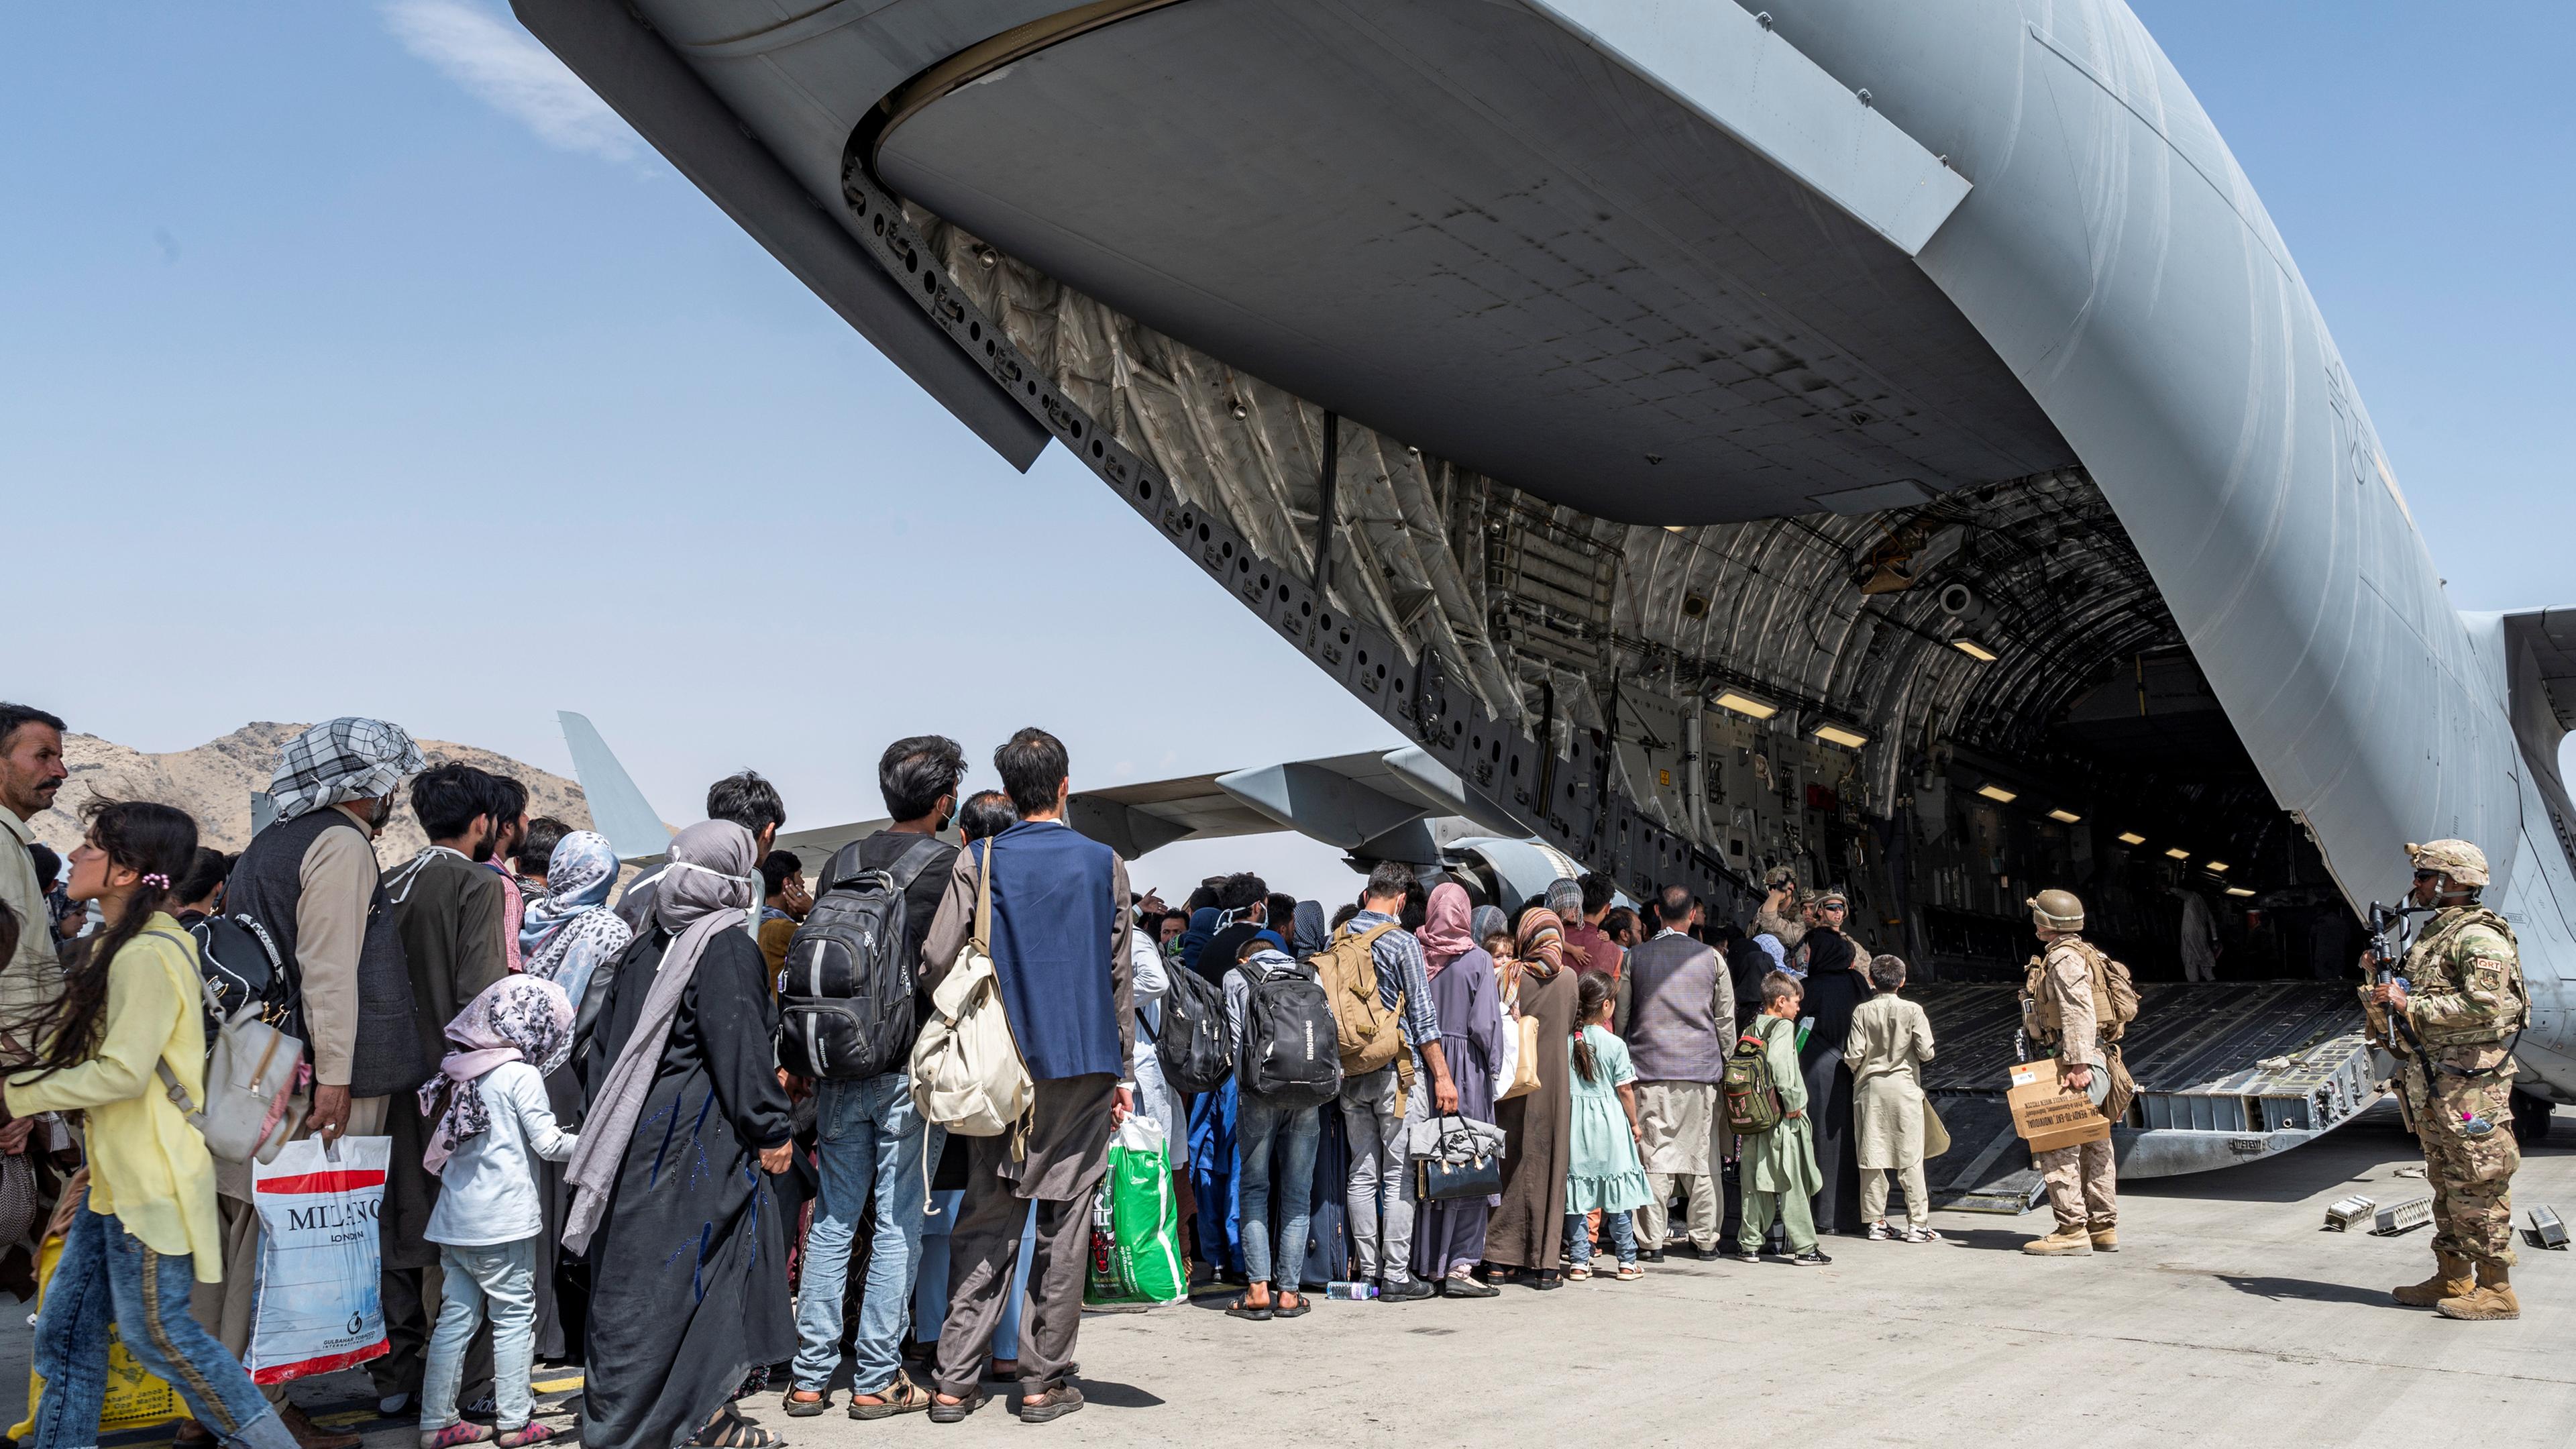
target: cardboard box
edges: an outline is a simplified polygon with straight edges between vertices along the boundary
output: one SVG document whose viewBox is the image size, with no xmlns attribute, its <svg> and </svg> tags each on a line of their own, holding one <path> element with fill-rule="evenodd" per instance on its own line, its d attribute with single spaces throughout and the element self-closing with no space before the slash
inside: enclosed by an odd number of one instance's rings
<svg viewBox="0 0 2576 1449">
<path fill-rule="evenodd" d="M 2060 1083 L 2057 1063 L 2053 1058 L 2012 1066 L 2007 1101 L 2017 1134 L 2024 1138 L 2033 1154 L 2108 1139 L 2112 1125 L 2087 1094 L 2068 1089 Z"/>
</svg>

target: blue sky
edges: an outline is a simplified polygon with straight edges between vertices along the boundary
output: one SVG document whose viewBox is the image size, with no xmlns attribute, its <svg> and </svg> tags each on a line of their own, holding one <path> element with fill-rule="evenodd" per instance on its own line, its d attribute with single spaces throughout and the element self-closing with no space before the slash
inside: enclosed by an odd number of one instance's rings
<svg viewBox="0 0 2576 1449">
<path fill-rule="evenodd" d="M 690 819 L 705 780 L 749 763 L 779 779 L 801 824 L 874 815 L 873 755 L 894 734 L 945 731 L 979 757 L 1014 726 L 1042 722 L 1068 739 L 1079 785 L 1229 767 L 1392 742 L 1372 716 L 1331 689 L 1300 687 L 1305 666 L 1058 452 L 1016 475 L 927 400 L 661 161 L 556 79 L 489 0 L 40 7 L 21 13 L 0 64 L 0 453 L 25 629 L 0 644 L 5 693 L 53 706 L 79 727 L 147 750 L 185 749 L 245 722 L 366 712 L 566 770 L 553 710 L 588 711 L 667 817 Z M 2563 440 L 2576 293 L 2565 266 L 2575 134 L 2556 82 L 2576 43 L 2576 6 L 2148 2 L 2138 9 L 2230 139 L 2317 294 L 2460 607 L 2576 602 L 2576 500 Z M 1344 890 L 1328 850 L 1275 840 L 1165 851 L 1138 873 L 1169 884 L 1245 859 L 1309 893 Z M 1285 686 L 1251 696 L 1199 686 L 1211 663 Z"/>
</svg>

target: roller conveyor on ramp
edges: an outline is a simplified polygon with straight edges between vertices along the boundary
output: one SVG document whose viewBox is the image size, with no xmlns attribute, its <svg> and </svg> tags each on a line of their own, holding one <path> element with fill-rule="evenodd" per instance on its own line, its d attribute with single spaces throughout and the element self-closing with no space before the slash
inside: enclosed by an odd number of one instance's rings
<svg viewBox="0 0 2576 1449">
<path fill-rule="evenodd" d="M 2129 1027 L 2122 1046 L 2140 1095 L 2113 1139 L 2124 1178 L 2168 1176 L 2234 1165 L 2296 1147 L 2337 1126 L 2373 1102 L 2387 1067 L 2365 1042 L 2356 991 L 2350 982 L 2272 981 L 2144 985 L 2139 1019 Z M 2022 1058 L 2018 988 L 1993 984 L 1926 984 L 1907 991 L 1931 1017 L 1938 1055 L 1925 1071 L 1925 1086 L 1951 1135 L 1951 1150 L 1926 1165 L 1935 1204 L 1957 1210 L 2020 1213 L 2041 1200 L 2043 1186 L 2004 1104 L 2007 1069 Z"/>
</svg>

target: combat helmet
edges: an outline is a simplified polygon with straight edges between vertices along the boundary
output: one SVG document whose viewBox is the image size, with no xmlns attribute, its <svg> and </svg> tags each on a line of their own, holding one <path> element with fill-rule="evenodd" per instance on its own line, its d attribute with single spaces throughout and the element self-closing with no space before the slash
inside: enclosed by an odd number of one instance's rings
<svg viewBox="0 0 2576 1449">
<path fill-rule="evenodd" d="M 2053 888 L 2045 890 L 2027 901 L 2035 926 L 2044 931 L 2081 931 L 2085 923 L 2084 907 L 2079 898 L 2069 891 Z"/>
<path fill-rule="evenodd" d="M 1786 863 L 1772 866 L 1765 874 L 1763 882 L 1766 891 L 1776 891 L 1794 880 L 1795 874 L 1794 868 Z"/>
<path fill-rule="evenodd" d="M 2405 849 L 2416 870 L 2441 871 L 2459 886 L 2483 888 L 2490 882 L 2488 862 L 2482 851 L 2474 845 L 2458 839 L 2444 839 L 2422 844 L 2408 843 Z"/>
</svg>

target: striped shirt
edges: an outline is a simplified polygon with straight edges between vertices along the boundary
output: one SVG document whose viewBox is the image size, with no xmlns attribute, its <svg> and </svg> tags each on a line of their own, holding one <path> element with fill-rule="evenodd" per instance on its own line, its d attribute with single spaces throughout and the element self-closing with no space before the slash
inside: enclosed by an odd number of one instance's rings
<svg viewBox="0 0 2576 1449">
<path fill-rule="evenodd" d="M 1402 1009 L 1401 1025 L 1407 1044 L 1416 1047 L 1440 1040 L 1440 1030 L 1430 993 L 1426 960 L 1416 937 L 1399 926 L 1376 939 L 1371 948 L 1381 1002 L 1387 1010 Z M 1364 932 L 1396 919 L 1381 913 L 1364 910 L 1355 915 L 1344 928 L 1346 932 Z"/>
</svg>

